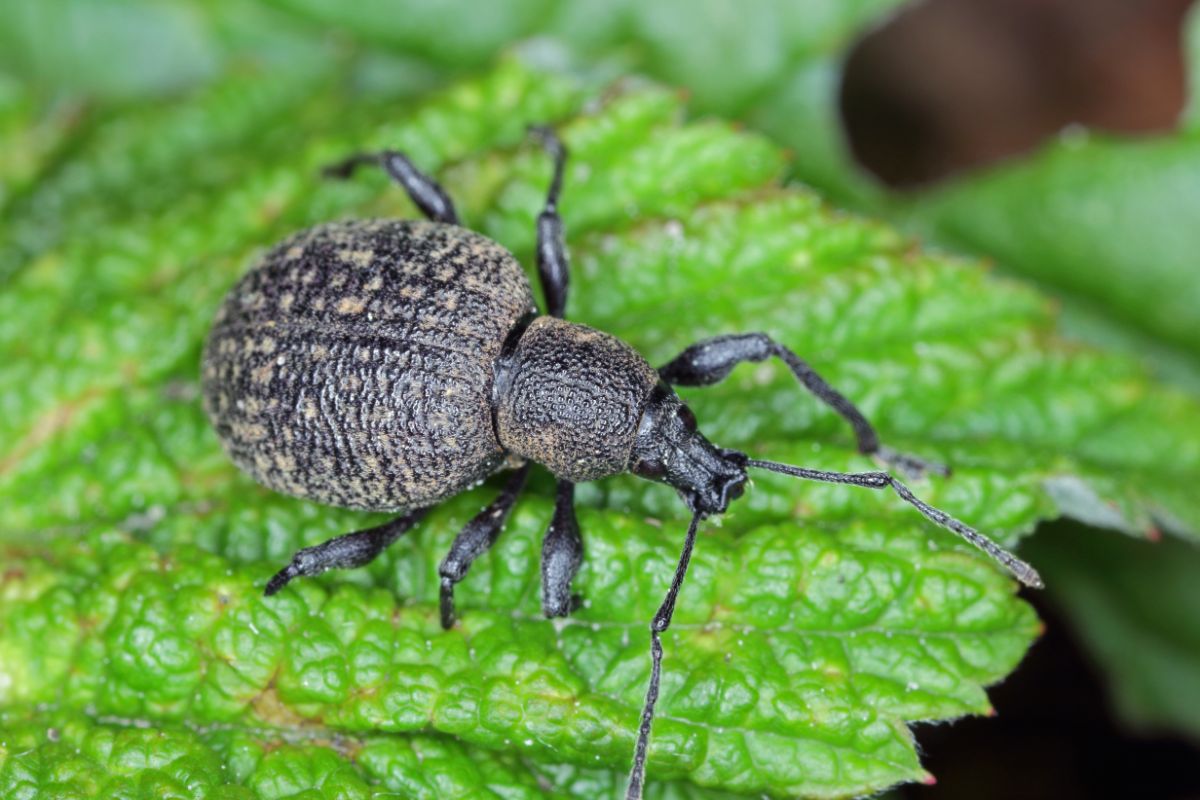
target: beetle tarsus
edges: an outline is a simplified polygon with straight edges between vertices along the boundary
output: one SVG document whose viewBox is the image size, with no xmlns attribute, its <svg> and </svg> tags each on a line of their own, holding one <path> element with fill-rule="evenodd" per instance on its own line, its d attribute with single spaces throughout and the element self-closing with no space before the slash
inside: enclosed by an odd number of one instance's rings
<svg viewBox="0 0 1200 800">
<path fill-rule="evenodd" d="M 290 564 L 276 573 L 268 582 L 264 590 L 264 596 L 272 596 L 282 589 L 298 574 L 292 564 Z"/>
<path fill-rule="evenodd" d="M 454 588 L 455 582 L 448 578 L 444 577 L 440 581 L 439 600 L 440 621 L 443 629 L 448 630 L 454 627 L 457 619 L 455 614 L 454 603 Z"/>
<path fill-rule="evenodd" d="M 379 166 L 379 154 L 363 153 L 350 156 L 338 162 L 324 166 L 321 170 L 322 177 L 339 180 L 350 179 L 359 166 L 370 165 Z"/>
<path fill-rule="evenodd" d="M 873 452 L 869 454 L 882 466 L 897 470 L 907 478 L 914 480 L 919 480 L 929 474 L 947 477 L 953 473 L 949 466 L 908 454 L 896 451 L 891 448 L 881 445 Z"/>
</svg>

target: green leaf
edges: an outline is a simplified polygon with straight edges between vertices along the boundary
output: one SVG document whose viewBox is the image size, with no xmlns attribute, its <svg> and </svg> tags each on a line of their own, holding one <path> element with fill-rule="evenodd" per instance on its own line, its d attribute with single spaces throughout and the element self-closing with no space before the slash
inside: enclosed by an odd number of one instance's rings
<svg viewBox="0 0 1200 800">
<path fill-rule="evenodd" d="M 843 58 L 854 38 L 903 5 L 902 0 L 816 0 L 797 15 L 791 3 L 773 0 L 734 10 L 720 0 L 551 4 L 543 0 L 517 0 L 481 10 L 470 4 L 358 3 L 351 8 L 321 0 L 274 0 L 268 9 L 226 4 L 214 10 L 178 3 L 149 15 L 135 2 L 121 3 L 115 13 L 101 15 L 99 28 L 111 38 L 144 37 L 171 42 L 192 23 L 168 68 L 143 69 L 135 58 L 103 58 L 103 70 L 79 69 L 79 54 L 40 47 L 39 28 L 93 29 L 95 12 L 85 4 L 58 0 L 36 14 L 26 8 L 12 25 L 9 69 L 18 75 L 36 74 L 53 91 L 71 91 L 97 84 L 102 91 L 159 91 L 161 86 L 195 81 L 218 59 L 255 59 L 288 66 L 277 75 L 293 77 L 297 67 L 330 62 L 323 34 L 332 29 L 371 49 L 360 48 L 360 83 L 381 79 L 390 85 L 423 86 L 484 63 L 513 42 L 537 35 L 572 52 L 585 71 L 639 70 L 691 90 L 696 109 L 741 118 L 794 148 L 794 173 L 845 203 L 903 221 L 913 230 L 965 252 L 997 258 L 1005 268 L 1037 279 L 1066 302 L 1065 327 L 1074 335 L 1152 359 L 1157 369 L 1194 390 L 1200 383 L 1195 342 L 1200 340 L 1200 286 L 1187 259 L 1197 249 L 1189 222 L 1194 215 L 1194 110 L 1181 134 L 1140 140 L 1076 134 L 1048 143 L 1036 157 L 1016 161 L 909 201 L 893 201 L 855 166 L 844 145 L 834 99 Z M 145 54 L 143 48 L 106 45 L 106 52 Z M 738 52 L 738 59 L 714 59 L 712 52 Z M 1189 43 L 1193 63 L 1197 52 L 1194 34 Z"/>
<path fill-rule="evenodd" d="M 145 106 L 100 125 L 94 134 L 84 130 L 87 145 L 78 145 L 84 152 L 57 163 L 11 198 L 5 208 L 4 228 L 8 245 L 0 254 L 0 285 L 4 285 L 18 269 L 36 265 L 38 255 L 50 252 L 67 240 L 74 243 L 103 237 L 113 223 L 141 216 L 151 218 L 168 208 L 168 217 L 197 213 L 243 174 L 259 169 L 288 153 L 289 133 L 297 122 L 288 115 L 309 112 L 299 101 L 320 86 L 323 75 L 295 73 L 269 80 L 247 80 L 246 74 L 233 75 L 206 88 L 185 103 Z"/>
<path fill-rule="evenodd" d="M 534 774 L 514 760 L 435 736 L 333 736 L 319 729 L 286 732 L 212 725 L 202 730 L 144 720 L 111 718 L 101 722 L 79 713 L 40 710 L 0 712 L 0 793 L 8 800 L 54 800 L 84 797 L 105 799 L 177 797 L 193 800 L 326 800 L 353 800 L 404 796 L 424 800 L 526 800 L 554 796 L 539 787 Z"/>
<path fill-rule="evenodd" d="M 0 69 L 51 93 L 88 93 L 119 99 L 162 94 L 194 82 L 212 73 L 217 57 L 206 34 L 200 8 L 181 2 L 153 3 L 142 0 L 114 0 L 103 4 L 66 0 L 20 0 L 5 5 L 4 25 L 0 27 Z"/>
<path fill-rule="evenodd" d="M 716 120 L 684 125 L 680 98 L 653 86 L 626 84 L 595 100 L 568 80 L 507 62 L 400 118 L 393 107 L 358 107 L 332 77 L 289 99 L 294 147 L 240 151 L 240 134 L 207 148 L 209 131 L 251 130 L 249 106 L 237 105 L 232 128 L 212 92 L 165 107 L 125 135 L 119 120 L 100 126 L 81 147 L 70 168 L 102 185 L 128 187 L 100 226 L 63 225 L 60 236 L 32 241 L 0 302 L 0 467 L 0 707 L 58 706 L 106 726 L 142 719 L 158 730 L 230 730 L 261 746 L 275 738 L 461 742 L 498 794 L 621 791 L 649 669 L 647 623 L 664 592 L 682 537 L 686 513 L 669 491 L 626 476 L 580 488 L 586 559 L 576 583 L 587 603 L 570 621 L 541 620 L 537 556 L 553 503 L 547 478 L 537 479 L 493 552 L 478 562 L 458 593 L 464 623 L 447 633 L 436 623 L 437 564 L 456 532 L 489 497 L 486 486 L 449 502 L 369 568 L 302 582 L 273 598 L 260 597 L 262 582 L 297 549 L 376 519 L 277 496 L 255 487 L 226 461 L 198 406 L 197 367 L 201 343 L 222 295 L 264 247 L 300 226 L 340 216 L 413 214 L 402 193 L 379 174 L 344 184 L 322 183 L 316 168 L 348 152 L 389 144 L 440 174 L 468 220 L 532 264 L 533 226 L 550 172 L 545 156 L 524 135 L 529 122 L 557 121 L 573 155 L 561 204 L 575 266 L 570 316 L 622 335 L 658 363 L 702 335 L 769 329 L 863 406 L 892 446 L 953 463 L 956 476 L 921 483 L 920 495 L 1008 543 L 1059 511 L 1108 516 L 1135 530 L 1165 518 L 1183 532 L 1200 530 L 1200 509 L 1191 487 L 1200 467 L 1196 400 L 1151 383 L 1134 363 L 1059 342 L 1045 302 L 1027 288 L 992 278 L 977 266 L 922 252 L 887 227 L 828 211 L 810 193 L 777 185 L 786 163 L 775 146 Z M 719 524 L 706 523 L 671 632 L 649 766 L 659 797 L 717 797 L 722 792 L 831 797 L 868 793 L 898 782 L 925 779 L 907 723 L 990 712 L 984 689 L 1016 667 L 1039 625 L 997 566 L 891 496 L 763 477 Z M 719 443 L 798 464 L 866 470 L 848 430 L 773 365 L 740 368 L 722 387 L 687 393 L 705 431 Z M 175 131 L 193 103 L 214 104 L 191 137 L 111 178 L 104 171 L 122 136 Z M 377 791 L 387 770 L 338 752 L 311 766 Z M 149 213 L 159 178 L 203 197 Z M 33 228 L 43 204 L 10 206 L 5 225 Z M 63 208 L 87 216 L 97 197 L 79 190 Z M 270 77 L 242 76 L 236 97 L 253 96 Z M 284 792 L 240 778 L 235 783 L 265 797 Z"/>
</svg>

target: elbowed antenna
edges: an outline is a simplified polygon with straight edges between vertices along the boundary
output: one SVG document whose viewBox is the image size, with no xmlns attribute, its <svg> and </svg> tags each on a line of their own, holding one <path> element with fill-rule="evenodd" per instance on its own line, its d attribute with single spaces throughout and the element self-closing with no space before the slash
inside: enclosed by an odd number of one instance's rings
<svg viewBox="0 0 1200 800">
<path fill-rule="evenodd" d="M 986 553 L 1004 566 L 1025 586 L 1039 589 L 1044 588 L 1044 583 L 1034 568 L 977 531 L 942 511 L 931 506 L 915 496 L 908 487 L 885 472 L 843 473 L 808 469 L 775 462 L 749 459 L 746 466 L 764 469 L 805 479 L 830 483 L 846 484 L 875 489 L 890 487 L 904 500 L 921 512 L 927 519 L 957 534 Z"/>
<path fill-rule="evenodd" d="M 649 740 L 655 708 L 659 693 L 663 652 L 660 636 L 670 625 L 679 592 L 686 574 L 695 542 L 698 525 L 704 514 L 700 511 L 695 511 L 691 520 L 672 583 L 650 626 L 651 638 L 652 669 L 641 719 L 633 764 L 627 785 L 626 800 L 641 800 L 644 790 L 645 768 Z"/>
</svg>

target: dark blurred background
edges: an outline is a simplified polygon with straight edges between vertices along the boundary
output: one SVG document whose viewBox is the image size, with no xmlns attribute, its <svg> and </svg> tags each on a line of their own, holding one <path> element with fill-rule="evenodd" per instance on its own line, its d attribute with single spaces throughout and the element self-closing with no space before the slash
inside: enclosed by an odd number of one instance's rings
<svg viewBox="0 0 1200 800">
<path fill-rule="evenodd" d="M 1185 104 L 1186 88 L 1182 25 L 1192 0 L 927 0 L 861 39 L 848 57 L 839 100 L 847 138 L 859 163 L 893 187 L 914 187 L 1033 150 L 1043 140 L 1072 125 L 1124 134 L 1151 134 L 1173 129 Z"/>
<path fill-rule="evenodd" d="M 1027 595 L 1042 619 L 1046 630 L 1015 673 L 988 693 L 998 714 L 992 718 L 966 718 L 950 724 L 917 726 L 916 735 L 923 748 L 925 766 L 938 780 L 936 786 L 905 786 L 894 795 L 913 800 L 1013 800 L 1084 800 L 1102 798 L 1157 798 L 1177 800 L 1200 798 L 1200 751 L 1195 738 L 1159 724 L 1135 726 L 1117 712 L 1103 672 L 1071 619 L 1054 599 L 1042 594 Z M 1189 574 L 1180 578 L 1194 587 L 1194 554 L 1190 545 L 1167 541 L 1152 545 L 1113 538 L 1101 544 L 1112 560 L 1090 558 L 1087 553 L 1096 546 L 1097 532 L 1072 522 L 1044 524 L 1022 552 L 1040 564 L 1039 558 L 1061 559 L 1064 552 L 1080 554 L 1069 581 L 1079 579 L 1091 569 L 1099 569 L 1093 580 L 1104 581 L 1103 565 L 1129 559 L 1154 562 L 1160 559 L 1177 559 Z M 1184 714 L 1199 698 L 1183 694 L 1165 701 L 1179 703 Z M 1151 597 L 1143 621 L 1148 632 L 1154 628 L 1154 601 Z M 1096 615 L 1122 613 L 1102 601 L 1091 610 Z M 1200 646 L 1200 635 L 1193 631 L 1187 639 L 1189 647 Z M 1181 653 L 1180 669 L 1189 669 L 1187 656 Z"/>
</svg>

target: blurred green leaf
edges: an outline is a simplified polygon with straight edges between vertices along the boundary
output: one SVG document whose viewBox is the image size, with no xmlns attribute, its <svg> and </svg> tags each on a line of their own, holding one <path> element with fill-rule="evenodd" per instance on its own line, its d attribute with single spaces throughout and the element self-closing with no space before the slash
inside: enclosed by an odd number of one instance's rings
<svg viewBox="0 0 1200 800">
<path fill-rule="evenodd" d="M 253 73 L 127 124 L 117 119 L 92 132 L 70 165 L 74 180 L 39 184 L 5 215 L 11 229 L 35 228 L 47 197 L 64 197 L 61 235 L 32 240 L 0 302 L 0 438 L 0 539 L 6 539 L 0 609 L 0 705 L 51 704 L 110 718 L 233 730 L 253 744 L 313 732 L 335 742 L 318 765 L 374 791 L 387 780 L 335 743 L 384 736 L 406 748 L 429 729 L 501 758 L 487 785 L 504 796 L 621 790 L 649 668 L 645 626 L 664 589 L 683 531 L 682 509 L 669 491 L 625 476 L 581 489 L 587 556 L 576 585 L 588 600 L 576 618 L 555 625 L 539 618 L 537 556 L 552 504 L 544 480 L 522 501 L 499 544 L 460 588 L 463 626 L 444 634 L 436 623 L 436 566 L 454 534 L 488 497 L 486 488 L 451 501 L 371 567 L 302 583 L 271 600 L 260 597 L 261 582 L 299 547 L 369 523 L 373 518 L 268 494 L 237 473 L 222 454 L 198 407 L 196 380 L 200 346 L 219 299 L 261 249 L 297 227 L 340 216 L 412 214 L 404 195 L 379 174 L 348 183 L 321 183 L 316 168 L 348 152 L 388 144 L 442 175 L 467 219 L 532 263 L 534 221 L 549 174 L 545 157 L 524 135 L 530 121 L 558 121 L 573 154 L 562 204 L 575 263 L 571 316 L 621 334 L 658 362 L 697 338 L 726 330 L 770 329 L 862 403 L 891 445 L 954 463 L 956 477 L 920 486 L 924 497 L 1009 542 L 1058 510 L 1109 515 L 1134 530 L 1165 516 L 1184 534 L 1200 528 L 1192 480 L 1200 469 L 1197 403 L 1148 382 L 1135 364 L 1056 341 L 1045 303 L 1028 289 L 991 278 L 976 266 L 922 253 L 886 227 L 827 211 L 811 194 L 775 185 L 786 164 L 774 146 L 715 121 L 686 125 L 677 95 L 631 84 L 593 101 L 570 81 L 509 63 L 403 116 L 388 106 L 359 106 L 331 79 L 282 88 Z M 764 477 L 718 527 L 706 524 L 672 632 L 650 765 L 657 797 L 713 797 L 726 791 L 840 797 L 924 777 L 906 722 L 988 712 L 984 687 L 1012 670 L 1036 633 L 1038 622 L 996 566 L 890 497 Z M 849 431 L 772 366 L 739 369 L 726 385 L 688 396 L 714 440 L 796 463 L 863 470 Z M 271 127 L 250 138 L 265 100 L 286 105 L 285 124 L 305 126 L 294 147 L 273 147 Z M 129 139 L 162 142 L 157 156 L 113 165 Z M 287 795 L 243 779 L 259 797 Z M 182 201 L 158 208 L 166 190 Z M 104 225 L 76 223 L 98 213 Z"/>
<path fill-rule="evenodd" d="M 52 94 L 94 94 L 120 100 L 160 94 L 188 86 L 211 75 L 218 65 L 218 55 L 206 30 L 206 16 L 197 4 L 172 0 L 163 3 L 143 0 L 109 0 L 101 4 L 76 0 L 15 0 L 4 5 L 4 23 L 0 27 L 0 69 L 25 80 Z"/>
<path fill-rule="evenodd" d="M 1194 255 L 1200 251 L 1200 232 L 1192 222 L 1200 209 L 1200 131 L 1182 131 L 1175 135 L 1133 140 L 1093 134 L 1065 135 L 1031 158 L 962 181 L 913 202 L 914 220 L 944 241 L 964 251 L 990 255 L 1007 267 L 1052 286 L 1088 316 L 1131 331 L 1133 336 L 1187 352 L 1193 360 L 1200 357 L 1200 272 Z"/>
</svg>

